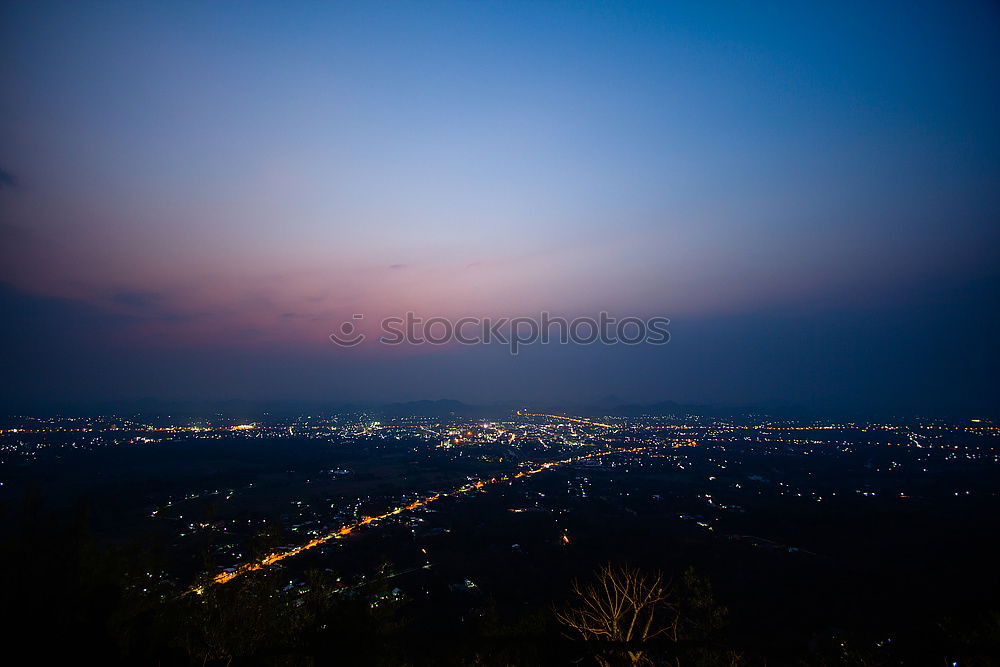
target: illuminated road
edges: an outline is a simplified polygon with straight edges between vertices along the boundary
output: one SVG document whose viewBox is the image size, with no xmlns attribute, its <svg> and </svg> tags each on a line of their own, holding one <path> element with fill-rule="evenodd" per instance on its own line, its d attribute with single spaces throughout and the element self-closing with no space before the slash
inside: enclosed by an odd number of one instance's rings
<svg viewBox="0 0 1000 667">
<path fill-rule="evenodd" d="M 443 498 L 456 497 L 480 490 L 486 486 L 506 482 L 533 475 L 558 466 L 602 456 L 646 451 L 649 447 L 639 447 L 598 452 L 541 464 L 537 467 L 519 471 L 515 473 L 468 483 L 449 492 L 435 494 L 421 498 L 377 516 L 366 517 L 354 523 L 345 525 L 322 536 L 315 538 L 304 544 L 286 551 L 272 553 L 257 561 L 240 565 L 234 569 L 217 574 L 212 581 L 217 584 L 226 583 L 240 575 L 264 568 L 328 542 L 348 535 L 360 528 L 399 515 L 404 512 L 426 506 Z M 195 586 L 190 592 L 201 593 L 203 589 Z"/>
<path fill-rule="evenodd" d="M 580 418 L 575 418 L 557 415 L 537 413 L 529 413 L 518 410 L 516 415 L 523 416 L 527 416 L 546 417 L 564 420 L 573 422 L 586 424 L 608 428 L 617 428 L 613 425 L 606 424 Z"/>
</svg>

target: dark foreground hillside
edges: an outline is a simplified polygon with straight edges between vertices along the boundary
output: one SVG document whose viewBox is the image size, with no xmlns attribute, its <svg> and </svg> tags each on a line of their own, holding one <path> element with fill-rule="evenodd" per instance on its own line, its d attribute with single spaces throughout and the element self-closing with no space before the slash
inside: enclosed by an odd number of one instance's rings
<svg viewBox="0 0 1000 667">
<path fill-rule="evenodd" d="M 759 598 L 759 587 L 749 582 L 742 596 L 730 585 L 726 597 L 695 568 L 665 571 L 660 581 L 655 568 L 613 562 L 602 574 L 602 563 L 580 558 L 573 571 L 547 570 L 544 556 L 530 568 L 513 564 L 521 577 L 534 576 L 505 591 L 413 598 L 393 587 L 394 565 L 373 563 L 367 575 L 346 582 L 329 570 L 311 569 L 300 586 L 288 587 L 279 568 L 263 569 L 193 594 L 188 587 L 156 578 L 162 559 L 153 541 L 127 545 L 103 543 L 90 535 L 83 509 L 71 520 L 57 519 L 41 505 L 30 502 L 5 516 L 3 583 L 7 653 L 23 652 L 44 665 L 96 659 L 105 664 L 209 665 L 534 665 L 538 664 L 801 665 L 992 665 L 1000 655 L 1000 618 L 994 589 L 956 590 L 950 608 L 935 591 L 932 599 L 922 593 L 941 583 L 913 580 L 912 590 L 889 589 L 879 594 L 912 602 L 912 615 L 874 618 L 859 597 L 856 610 L 824 581 L 807 582 L 794 572 L 789 575 L 815 607 L 846 607 L 844 628 L 812 624 L 808 617 L 795 624 L 776 600 Z M 625 580 L 636 585 L 625 597 L 612 594 Z M 262 535 L 252 549 L 268 549 L 268 536 Z M 788 595 L 781 582 L 775 582 L 776 598 Z"/>
</svg>

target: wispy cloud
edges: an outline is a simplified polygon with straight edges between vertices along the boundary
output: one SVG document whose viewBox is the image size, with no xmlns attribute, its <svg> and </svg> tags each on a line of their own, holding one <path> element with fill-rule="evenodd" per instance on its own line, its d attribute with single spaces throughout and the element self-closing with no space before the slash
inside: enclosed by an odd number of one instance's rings
<svg viewBox="0 0 1000 667">
<path fill-rule="evenodd" d="M 115 293 L 112 297 L 112 300 L 117 303 L 132 308 L 145 310 L 162 302 L 165 295 L 158 292 L 137 290 L 123 290 Z"/>
</svg>

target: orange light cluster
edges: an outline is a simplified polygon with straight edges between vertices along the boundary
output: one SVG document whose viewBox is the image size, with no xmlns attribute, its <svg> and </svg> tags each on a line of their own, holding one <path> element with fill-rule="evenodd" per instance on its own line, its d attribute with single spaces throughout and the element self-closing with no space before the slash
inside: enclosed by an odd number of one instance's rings
<svg viewBox="0 0 1000 667">
<path fill-rule="evenodd" d="M 511 475 L 505 475 L 468 483 L 446 493 L 438 493 L 418 499 L 380 515 L 365 517 L 353 524 L 348 524 L 303 544 L 283 552 L 272 553 L 255 562 L 243 564 L 232 570 L 219 573 L 212 580 L 217 584 L 224 584 L 240 575 L 259 570 L 266 566 L 271 565 L 333 540 L 350 534 L 360 527 L 378 522 L 410 510 L 414 510 L 446 497 L 455 497 L 482 489 L 487 485 L 505 482 L 535 474 L 562 465 L 586 459 L 614 454 L 643 452 L 647 447 L 629 448 L 592 453 L 543 464 L 535 468 L 519 471 Z M 199 592 L 196 587 L 192 592 Z"/>
<path fill-rule="evenodd" d="M 608 428 L 614 428 L 616 426 L 579 418 L 575 418 L 557 415 L 537 413 L 530 413 L 517 411 L 517 415 L 522 416 L 529 416 L 546 417 L 587 424 Z"/>
</svg>

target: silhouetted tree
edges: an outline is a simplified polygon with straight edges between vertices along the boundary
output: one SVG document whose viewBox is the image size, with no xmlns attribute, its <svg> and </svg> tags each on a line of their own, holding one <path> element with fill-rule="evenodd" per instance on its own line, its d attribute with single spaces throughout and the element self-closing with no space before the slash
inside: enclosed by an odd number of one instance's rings
<svg viewBox="0 0 1000 667">
<path fill-rule="evenodd" d="M 672 585 L 659 573 L 646 573 L 628 566 L 609 564 L 600 567 L 591 583 L 573 582 L 571 589 L 573 598 L 567 607 L 556 612 L 557 619 L 568 631 L 569 636 L 592 642 L 600 648 L 594 657 L 602 666 L 620 663 L 636 665 L 668 661 L 673 664 L 717 665 L 738 665 L 741 660 L 739 654 L 729 649 L 717 647 L 707 640 L 726 623 L 727 610 L 715 603 L 708 580 L 699 576 L 689 567 L 677 585 Z"/>
<path fill-rule="evenodd" d="M 677 642 L 680 629 L 680 616 L 668 593 L 668 587 L 661 573 L 647 574 L 627 566 L 616 566 L 609 563 L 599 568 L 594 582 L 584 584 L 575 579 L 572 585 L 573 601 L 564 609 L 556 613 L 558 620 L 569 630 L 569 634 L 588 641 L 612 643 L 621 650 L 612 652 L 623 654 L 632 665 L 651 663 L 644 644 L 658 637 L 665 637 Z M 596 657 L 602 665 L 612 664 L 605 653 Z"/>
</svg>

